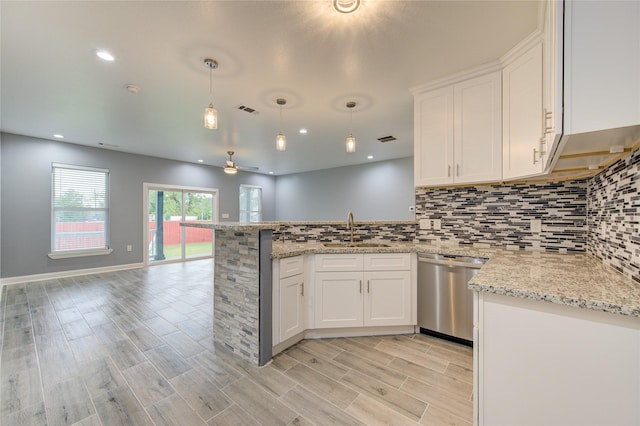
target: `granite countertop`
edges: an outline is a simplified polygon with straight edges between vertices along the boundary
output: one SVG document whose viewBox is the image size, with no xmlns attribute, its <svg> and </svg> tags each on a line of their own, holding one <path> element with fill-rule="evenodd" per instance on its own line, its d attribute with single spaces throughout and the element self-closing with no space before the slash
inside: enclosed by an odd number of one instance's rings
<svg viewBox="0 0 640 426">
<path fill-rule="evenodd" d="M 640 286 L 630 278 L 623 275 L 591 255 L 580 253 L 561 254 L 548 252 L 515 251 L 499 249 L 488 249 L 446 244 L 402 242 L 386 242 L 390 247 L 326 247 L 317 242 L 303 243 L 290 243 L 274 242 L 272 246 L 272 258 L 277 259 L 304 254 L 327 253 L 432 253 L 454 254 L 486 258 L 488 261 L 470 281 L 468 286 L 473 290 L 558 304 L 636 317 L 640 317 Z"/>
<path fill-rule="evenodd" d="M 251 231 L 256 230 L 277 230 L 281 224 L 280 222 L 223 222 L 213 223 L 191 222 L 180 222 L 180 226 L 188 227 L 203 228 L 217 230 Z"/>
<path fill-rule="evenodd" d="M 277 230 L 282 226 L 307 226 L 330 225 L 347 225 L 346 221 L 278 221 L 266 222 L 221 222 L 213 223 L 191 222 L 180 222 L 180 226 L 202 228 L 218 230 L 235 230 L 239 231 L 260 230 Z M 377 225 L 381 224 L 390 225 L 414 225 L 418 223 L 414 220 L 392 221 L 359 221 L 355 225 Z"/>
</svg>

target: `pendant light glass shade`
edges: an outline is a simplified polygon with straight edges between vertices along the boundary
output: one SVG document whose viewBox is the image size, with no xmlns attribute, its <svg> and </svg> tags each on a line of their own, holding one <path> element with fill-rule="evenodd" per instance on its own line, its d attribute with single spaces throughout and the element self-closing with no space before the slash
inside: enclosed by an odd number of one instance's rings
<svg viewBox="0 0 640 426">
<path fill-rule="evenodd" d="M 348 153 L 352 153 L 356 152 L 356 141 L 354 136 L 350 133 L 348 137 L 346 139 L 346 152 Z"/>
<path fill-rule="evenodd" d="M 286 149 L 286 137 L 282 134 L 284 133 L 280 132 L 277 137 L 276 140 L 276 150 L 279 151 L 285 151 Z"/>
<path fill-rule="evenodd" d="M 209 107 L 205 109 L 204 118 L 204 127 L 207 129 L 217 129 L 218 121 L 217 110 L 214 108 L 212 103 L 210 103 Z"/>
<path fill-rule="evenodd" d="M 238 170 L 236 167 L 227 166 L 223 169 L 224 171 L 224 173 L 232 175 L 236 174 Z"/>
<path fill-rule="evenodd" d="M 276 150 L 279 151 L 286 151 L 286 138 L 282 131 L 283 130 L 280 130 L 280 131 L 276 139 Z M 280 129 L 283 129 L 282 128 L 282 106 L 286 104 L 286 100 L 282 98 L 277 98 L 276 101 L 277 105 L 279 105 L 280 109 Z"/>
<path fill-rule="evenodd" d="M 356 105 L 356 101 L 350 101 L 346 103 L 346 107 L 350 110 L 350 130 L 349 135 L 346 139 L 346 153 L 356 153 L 356 142 L 355 138 L 352 134 L 352 121 L 353 123 L 352 115 L 353 109 Z"/>
<path fill-rule="evenodd" d="M 217 110 L 213 107 L 213 103 L 211 101 L 209 105 L 205 110 L 204 117 L 204 127 L 207 129 L 217 129 L 218 125 L 218 121 Z M 210 71 L 210 97 L 212 97 L 212 70 L 217 69 L 218 65 L 217 61 L 213 59 L 208 58 L 203 61 L 205 65 Z"/>
</svg>

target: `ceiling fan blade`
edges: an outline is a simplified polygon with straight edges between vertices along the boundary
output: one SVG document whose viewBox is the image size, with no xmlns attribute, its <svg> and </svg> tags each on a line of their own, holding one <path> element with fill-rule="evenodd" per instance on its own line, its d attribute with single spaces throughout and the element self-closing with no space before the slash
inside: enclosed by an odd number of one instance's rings
<svg viewBox="0 0 640 426">
<path fill-rule="evenodd" d="M 259 167 L 251 166 L 241 166 L 237 165 L 236 167 L 241 170 L 259 170 Z"/>
</svg>

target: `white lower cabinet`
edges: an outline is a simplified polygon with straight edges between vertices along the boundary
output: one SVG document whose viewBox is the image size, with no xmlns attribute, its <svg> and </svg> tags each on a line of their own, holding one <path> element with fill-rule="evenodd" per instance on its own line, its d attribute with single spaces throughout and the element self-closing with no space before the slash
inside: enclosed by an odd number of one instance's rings
<svg viewBox="0 0 640 426">
<path fill-rule="evenodd" d="M 283 341 L 304 331 L 304 281 L 302 273 L 289 277 L 280 280 L 280 336 Z"/>
<path fill-rule="evenodd" d="M 366 292 L 363 291 L 364 297 L 363 322 L 363 326 L 375 326 L 406 325 L 411 324 L 411 275 L 410 271 L 381 271 L 377 272 L 364 272 L 364 279 L 366 286 Z"/>
<path fill-rule="evenodd" d="M 363 296 L 362 292 L 363 280 L 363 272 L 318 272 L 315 276 L 315 298 L 316 328 L 358 327 L 363 325 Z"/>
<path fill-rule="evenodd" d="M 273 263 L 273 330 L 272 335 L 274 344 L 280 343 L 304 331 L 304 292 L 305 288 L 304 277 L 304 255 L 286 258 Z"/>
<path fill-rule="evenodd" d="M 474 396 L 476 400 L 476 425 L 640 425 L 640 318 L 481 292 L 474 295 L 475 322 L 474 335 Z"/>
<path fill-rule="evenodd" d="M 410 253 L 394 254 L 316 255 L 315 292 L 315 328 L 329 328 L 404 325 L 412 325 L 412 281 Z M 342 269 L 347 262 L 339 256 L 348 256 L 352 259 L 351 268 L 356 270 L 347 271 L 343 270 L 335 271 L 335 267 Z M 384 267 L 388 270 L 378 270 Z"/>
</svg>

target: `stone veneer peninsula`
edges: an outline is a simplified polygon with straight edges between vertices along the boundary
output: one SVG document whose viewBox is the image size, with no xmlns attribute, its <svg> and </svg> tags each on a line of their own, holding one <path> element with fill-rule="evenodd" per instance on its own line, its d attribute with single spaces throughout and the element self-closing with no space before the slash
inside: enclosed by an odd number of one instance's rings
<svg viewBox="0 0 640 426">
<path fill-rule="evenodd" d="M 214 342 L 221 344 L 237 355 L 259 366 L 265 365 L 272 357 L 272 287 L 271 264 L 272 235 L 278 224 L 265 222 L 257 223 L 244 223 L 228 222 L 207 224 L 183 222 L 183 226 L 213 229 L 215 233 L 214 300 Z"/>
</svg>

